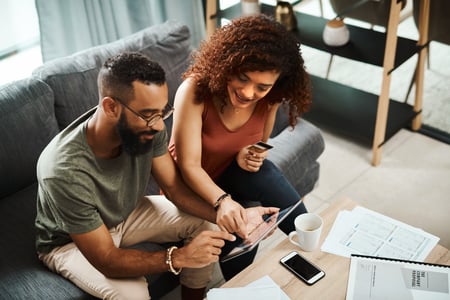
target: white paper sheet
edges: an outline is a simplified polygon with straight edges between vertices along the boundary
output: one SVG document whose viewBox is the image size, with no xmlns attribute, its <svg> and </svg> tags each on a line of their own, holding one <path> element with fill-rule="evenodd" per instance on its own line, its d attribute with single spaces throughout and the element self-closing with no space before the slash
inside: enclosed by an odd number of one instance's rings
<svg viewBox="0 0 450 300">
<path fill-rule="evenodd" d="M 333 225 L 321 248 L 322 251 L 348 257 L 353 253 L 372 256 L 393 257 L 391 258 L 410 260 L 423 261 L 439 241 L 439 238 L 422 230 L 362 207 L 357 206 L 351 211 L 343 211 L 339 212 Z"/>
<path fill-rule="evenodd" d="M 214 288 L 208 291 L 207 296 L 207 300 L 246 300 L 250 299 L 267 300 L 291 300 L 274 281 L 267 275 L 251 283 L 245 287 L 231 288 Z"/>
</svg>

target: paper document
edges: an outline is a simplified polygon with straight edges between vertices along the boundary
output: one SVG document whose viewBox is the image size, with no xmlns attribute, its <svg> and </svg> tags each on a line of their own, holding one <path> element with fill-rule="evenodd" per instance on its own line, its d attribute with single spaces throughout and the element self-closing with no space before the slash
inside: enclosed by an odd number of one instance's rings
<svg viewBox="0 0 450 300">
<path fill-rule="evenodd" d="M 322 251 L 348 257 L 352 254 L 360 254 L 374 256 L 390 257 L 399 259 L 423 261 L 439 241 L 439 238 L 422 230 L 393 219 L 381 214 L 359 206 L 350 211 L 340 211 L 332 227 L 321 248 Z"/>
<path fill-rule="evenodd" d="M 346 300 L 369 300 L 373 299 L 396 300 L 446 300 L 450 299 L 450 266 L 443 266 L 412 261 L 395 260 L 377 257 L 352 256 L 351 260 Z"/>
<path fill-rule="evenodd" d="M 207 300 L 246 300 L 250 299 L 267 300 L 291 300 L 278 285 L 274 282 L 270 276 L 267 275 L 249 284 L 245 287 L 231 288 L 214 288 L 208 291 L 207 296 Z"/>
</svg>

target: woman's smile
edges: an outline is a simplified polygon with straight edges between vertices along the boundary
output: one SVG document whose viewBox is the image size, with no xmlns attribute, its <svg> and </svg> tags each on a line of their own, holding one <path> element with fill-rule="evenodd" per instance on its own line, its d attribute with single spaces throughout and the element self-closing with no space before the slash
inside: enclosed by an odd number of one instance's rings
<svg viewBox="0 0 450 300">
<path fill-rule="evenodd" d="M 239 95 L 239 93 L 235 92 L 236 98 L 238 101 L 239 102 L 243 104 L 249 104 L 247 103 L 253 102 L 258 100 L 260 100 L 255 97 L 251 98 L 247 98 L 244 96 Z"/>
<path fill-rule="evenodd" d="M 228 91 L 230 98 L 231 105 L 236 108 L 245 108 L 265 97 L 274 85 L 280 74 L 278 71 L 272 70 L 270 71 L 256 71 L 243 73 L 236 76 L 231 79 L 228 85 Z"/>
</svg>

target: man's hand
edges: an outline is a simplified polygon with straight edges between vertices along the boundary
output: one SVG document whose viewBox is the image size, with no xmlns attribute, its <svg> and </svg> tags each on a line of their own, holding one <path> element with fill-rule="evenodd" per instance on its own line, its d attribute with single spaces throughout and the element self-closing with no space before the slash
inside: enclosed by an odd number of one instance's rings
<svg viewBox="0 0 450 300">
<path fill-rule="evenodd" d="M 232 241 L 237 240 L 235 236 L 227 232 L 221 231 L 203 231 L 190 242 L 190 243 L 183 247 L 174 251 L 172 255 L 174 268 L 186 267 L 195 268 L 200 268 L 208 265 L 214 262 L 217 262 L 221 253 L 221 249 L 225 244 L 225 240 Z"/>
</svg>

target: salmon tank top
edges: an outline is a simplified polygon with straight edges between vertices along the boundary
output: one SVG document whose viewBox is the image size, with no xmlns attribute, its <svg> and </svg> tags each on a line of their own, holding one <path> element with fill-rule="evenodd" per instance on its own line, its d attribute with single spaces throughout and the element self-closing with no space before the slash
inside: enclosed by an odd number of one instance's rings
<svg viewBox="0 0 450 300">
<path fill-rule="evenodd" d="M 236 154 L 244 147 L 256 143 L 262 139 L 264 126 L 268 115 L 268 105 L 267 101 L 263 99 L 258 101 L 254 111 L 247 122 L 242 126 L 235 130 L 229 130 L 222 121 L 212 99 L 207 99 L 205 103 L 202 115 L 202 157 L 201 161 L 202 167 L 213 180 L 216 180 L 235 158 Z M 176 160 L 176 152 L 173 137 L 169 145 L 169 151 Z"/>
</svg>

